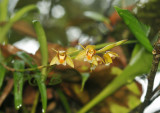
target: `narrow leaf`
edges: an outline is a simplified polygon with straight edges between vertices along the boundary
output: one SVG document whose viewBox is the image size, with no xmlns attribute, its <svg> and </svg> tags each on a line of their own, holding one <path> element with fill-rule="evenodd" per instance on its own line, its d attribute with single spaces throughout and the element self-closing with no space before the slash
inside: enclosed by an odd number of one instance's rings
<svg viewBox="0 0 160 113">
<path fill-rule="evenodd" d="M 1 89 L 5 75 L 6 71 L 6 70 L 0 63 L 0 89 Z"/>
<path fill-rule="evenodd" d="M 4 40 L 5 36 L 13 24 L 17 21 L 25 14 L 30 11 L 34 9 L 36 9 L 36 5 L 27 5 L 29 6 L 25 6 L 25 7 L 21 9 L 17 12 L 16 13 L 7 23 L 1 30 L 0 37 L 0 42 L 1 44 Z"/>
<path fill-rule="evenodd" d="M 39 73 L 37 73 L 34 75 L 37 82 L 40 93 L 41 97 L 42 105 L 42 113 L 45 113 L 46 112 L 47 104 L 47 98 L 46 87 L 44 82 L 41 77 L 43 76 Z"/>
<path fill-rule="evenodd" d="M 102 21 L 102 22 L 106 21 L 108 24 L 110 21 L 110 20 L 101 14 L 96 12 L 88 11 L 84 12 L 84 14 L 85 16 L 97 21 Z"/>
<path fill-rule="evenodd" d="M 83 73 L 81 74 L 82 78 L 81 91 L 83 91 L 85 84 L 88 79 L 90 75 L 89 73 Z"/>
<path fill-rule="evenodd" d="M 128 10 L 124 10 L 117 7 L 115 7 L 116 10 L 120 16 L 124 21 L 125 23 L 130 29 L 140 43 L 150 52 L 152 52 L 153 48 L 150 42 L 147 37 L 145 29 L 146 27 L 144 29 L 144 24 L 142 27 L 142 24 L 131 14 Z"/>
<path fill-rule="evenodd" d="M 66 113 L 71 113 L 71 112 L 68 101 L 67 100 L 67 99 L 63 93 L 59 88 L 57 91 L 61 101 L 66 111 Z"/>
<path fill-rule="evenodd" d="M 96 53 L 102 53 L 113 48 L 113 47 L 118 46 L 122 44 L 128 40 L 122 40 L 117 42 L 116 42 L 108 45 L 101 49 L 96 51 Z"/>
<path fill-rule="evenodd" d="M 22 99 L 23 85 L 24 74 L 21 72 L 14 72 L 14 98 L 15 108 L 18 109 L 22 106 Z M 25 65 L 24 61 L 19 60 L 15 60 L 14 64 L 14 68 L 17 69 L 24 69 L 24 65 Z"/>
<path fill-rule="evenodd" d="M 141 91 L 140 93 L 140 90 L 135 82 L 132 83 L 127 85 L 127 88 L 132 92 L 137 95 L 140 95 Z"/>
<path fill-rule="evenodd" d="M 130 95 L 128 98 L 128 107 L 131 109 L 135 108 L 137 106 L 141 103 L 139 98 L 138 97 L 134 95 Z"/>
<path fill-rule="evenodd" d="M 8 15 L 8 6 L 9 0 L 1 0 L 0 5 L 0 22 L 3 21 L 7 21 Z"/>
<path fill-rule="evenodd" d="M 111 113 L 128 113 L 129 111 L 129 109 L 125 107 L 114 103 L 110 103 L 109 107 L 110 105 L 110 109 Z"/>
<path fill-rule="evenodd" d="M 44 30 L 41 25 L 40 22 L 35 20 L 34 22 L 33 20 L 34 27 L 36 31 L 38 38 L 39 44 L 40 44 L 41 58 L 42 56 L 41 65 L 43 65 L 44 66 L 48 64 L 48 49 L 46 36 Z M 47 72 L 47 68 L 43 68 L 42 71 L 42 75 L 43 75 L 45 76 L 41 79 L 45 79 L 47 75 L 46 70 Z"/>
</svg>

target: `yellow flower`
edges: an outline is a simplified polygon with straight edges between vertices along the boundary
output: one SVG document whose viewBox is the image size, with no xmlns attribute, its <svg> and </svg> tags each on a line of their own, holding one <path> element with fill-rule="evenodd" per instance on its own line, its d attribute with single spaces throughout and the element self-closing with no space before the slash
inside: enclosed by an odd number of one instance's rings
<svg viewBox="0 0 160 113">
<path fill-rule="evenodd" d="M 103 59 L 99 56 L 98 55 L 94 55 L 92 58 L 91 68 L 90 69 L 91 71 L 95 69 L 99 64 L 103 64 L 104 63 Z"/>
<path fill-rule="evenodd" d="M 116 59 L 114 58 L 118 57 L 118 54 L 115 53 L 110 51 L 106 51 L 106 52 L 103 56 L 104 60 L 106 65 L 110 65 L 112 63 L 112 59 Z"/>
<path fill-rule="evenodd" d="M 73 62 L 71 58 L 66 52 L 67 51 L 59 51 L 52 49 L 57 52 L 56 56 L 51 60 L 50 65 L 54 65 L 55 64 L 60 65 L 58 64 L 66 65 L 67 64 L 73 68 L 74 68 L 74 66 Z"/>
<path fill-rule="evenodd" d="M 95 54 L 96 53 L 95 46 L 96 45 L 89 45 L 85 47 L 87 48 L 84 48 L 81 44 L 81 47 L 85 50 L 83 50 L 77 55 L 75 59 L 79 60 L 84 59 L 82 60 L 87 61 L 91 63 L 92 63 L 92 58 Z"/>
</svg>

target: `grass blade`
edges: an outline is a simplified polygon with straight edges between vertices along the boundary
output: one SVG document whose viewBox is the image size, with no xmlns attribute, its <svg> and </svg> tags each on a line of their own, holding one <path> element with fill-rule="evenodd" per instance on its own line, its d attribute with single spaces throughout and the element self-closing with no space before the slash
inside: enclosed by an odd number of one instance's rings
<svg viewBox="0 0 160 113">
<path fill-rule="evenodd" d="M 1 89 L 5 75 L 6 71 L 6 70 L 0 63 L 0 89 Z"/>
<path fill-rule="evenodd" d="M 24 74 L 21 72 L 14 72 L 14 98 L 15 108 L 18 109 L 22 106 L 22 99 L 23 85 Z M 24 65 L 25 65 L 24 61 L 19 60 L 15 60 L 14 64 L 14 68 L 17 69 L 24 69 Z"/>
<path fill-rule="evenodd" d="M 40 23 L 41 22 L 34 20 L 36 21 L 33 21 L 34 26 L 38 37 L 38 40 L 40 44 L 40 49 L 42 58 L 41 62 L 41 66 L 42 65 L 44 66 L 48 64 L 48 49 L 46 37 L 45 33 Z M 45 76 L 41 79 L 45 79 L 47 75 L 46 70 L 47 72 L 47 68 L 43 68 L 42 71 L 42 75 L 43 75 Z"/>
<path fill-rule="evenodd" d="M 13 24 L 17 21 L 25 14 L 30 11 L 34 9 L 36 9 L 36 5 L 30 5 L 26 6 L 18 11 L 8 22 L 3 28 L 1 28 L 0 38 L 0 42 L 1 44 L 4 40 L 5 36 Z"/>
<path fill-rule="evenodd" d="M 116 46 L 118 46 L 126 42 L 128 40 L 122 40 L 117 42 L 116 42 L 108 45 L 104 47 L 103 48 L 96 51 L 96 53 L 102 53 L 106 51 L 111 49 L 112 48 Z"/>
<path fill-rule="evenodd" d="M 141 24 L 128 10 L 124 10 L 117 7 L 115 7 L 116 10 L 120 16 L 124 21 L 125 23 L 130 29 L 135 36 L 138 41 L 150 52 L 152 52 L 153 48 L 150 42 L 147 37 L 146 33 L 145 32 L 146 26 L 144 29 L 144 25 Z"/>
<path fill-rule="evenodd" d="M 102 22 L 106 21 L 108 24 L 110 21 L 110 20 L 101 14 L 96 12 L 88 11 L 84 12 L 84 14 L 85 16 L 90 18 L 96 21 L 102 21 Z"/>
<path fill-rule="evenodd" d="M 61 90 L 59 89 L 58 88 L 57 92 L 64 107 L 66 111 L 66 113 L 71 113 L 71 112 L 68 101 L 67 100 L 65 96 Z"/>
<path fill-rule="evenodd" d="M 7 21 L 8 15 L 8 6 L 9 0 L 1 0 L 0 5 L 0 22 L 3 21 Z"/>
<path fill-rule="evenodd" d="M 88 79 L 90 75 L 89 73 L 82 73 L 81 76 L 82 76 L 82 80 L 81 91 L 83 91 L 85 84 Z"/>
<path fill-rule="evenodd" d="M 41 76 L 41 74 L 40 73 L 36 73 L 36 75 L 34 75 L 37 82 L 40 93 L 41 97 L 42 105 L 42 113 L 45 113 L 46 112 L 47 104 L 47 98 L 46 87 L 44 81 L 42 81 Z"/>
</svg>

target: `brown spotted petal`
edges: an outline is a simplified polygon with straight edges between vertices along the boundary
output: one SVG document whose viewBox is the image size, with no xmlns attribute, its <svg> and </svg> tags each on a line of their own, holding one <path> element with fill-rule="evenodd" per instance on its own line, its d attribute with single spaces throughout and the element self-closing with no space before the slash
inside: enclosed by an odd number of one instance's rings
<svg viewBox="0 0 160 113">
<path fill-rule="evenodd" d="M 110 51 L 106 51 L 106 52 L 103 56 L 104 60 L 106 65 L 110 65 L 112 63 L 112 59 L 116 59 L 114 58 L 118 57 L 118 54 L 115 53 Z"/>
<path fill-rule="evenodd" d="M 90 69 L 91 71 L 95 69 L 98 65 L 103 63 L 104 62 L 102 58 L 100 56 L 96 55 L 95 54 L 92 58 L 91 68 Z"/>
</svg>

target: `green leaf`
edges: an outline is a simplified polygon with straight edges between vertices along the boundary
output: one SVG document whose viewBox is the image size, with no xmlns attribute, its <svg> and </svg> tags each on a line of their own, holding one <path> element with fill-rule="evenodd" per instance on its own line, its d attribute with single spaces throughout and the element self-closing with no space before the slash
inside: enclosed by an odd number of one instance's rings
<svg viewBox="0 0 160 113">
<path fill-rule="evenodd" d="M 111 70 L 111 74 L 113 75 L 117 75 L 118 76 L 122 73 L 122 69 L 121 69 L 117 67 L 112 67 Z"/>
<path fill-rule="evenodd" d="M 137 96 L 129 95 L 128 98 L 128 105 L 130 109 L 133 109 L 134 108 L 141 103 L 140 100 Z"/>
<path fill-rule="evenodd" d="M 33 22 L 34 26 L 35 29 L 38 37 L 38 40 L 40 44 L 40 49 L 42 58 L 41 63 L 44 67 L 45 66 L 48 64 L 48 49 L 46 36 L 44 30 L 41 25 L 39 21 L 34 20 Z M 41 79 L 45 79 L 47 75 L 47 68 L 43 68 L 42 71 L 42 75 L 44 75 L 44 78 Z"/>
<path fill-rule="evenodd" d="M 6 70 L 0 63 L 0 89 L 1 89 L 5 75 L 6 71 Z"/>
<path fill-rule="evenodd" d="M 116 10 L 122 19 L 123 19 L 126 24 L 130 29 L 140 43 L 150 52 L 152 52 L 153 48 L 150 42 L 147 37 L 146 33 L 146 29 L 147 27 L 139 22 L 128 10 L 124 10 L 117 7 L 115 7 Z"/>
<path fill-rule="evenodd" d="M 15 108 L 18 109 L 22 106 L 22 97 L 23 87 L 24 73 L 20 72 L 14 72 L 14 98 Z M 24 65 L 25 65 L 24 61 L 19 60 L 15 60 L 14 64 L 14 68 L 17 69 L 24 69 Z"/>
<path fill-rule="evenodd" d="M 9 0 L 1 0 L 0 5 L 0 22 L 3 21 L 7 21 L 8 15 L 8 6 Z"/>
<path fill-rule="evenodd" d="M 110 105 L 110 109 L 111 113 L 128 113 L 129 111 L 130 110 L 125 107 L 114 103 L 110 103 L 109 107 Z"/>
<path fill-rule="evenodd" d="M 140 44 L 136 44 L 132 52 L 132 53 L 130 61 L 132 61 L 132 60 L 136 55 L 142 47 Z"/>
<path fill-rule="evenodd" d="M 109 105 L 111 113 L 127 113 L 132 109 L 136 107 L 136 106 L 140 104 L 140 100 L 137 96 L 133 95 L 130 95 L 126 98 L 128 98 L 127 105 L 128 103 L 128 107 L 123 106 L 116 103 L 111 102 L 110 104 L 109 102 Z"/>
<path fill-rule="evenodd" d="M 108 44 L 113 44 L 113 42 L 109 42 L 107 43 L 103 43 L 96 45 L 95 49 L 100 49 L 104 47 L 110 45 Z M 122 45 L 127 44 L 137 43 L 137 41 L 135 40 L 129 40 L 123 43 L 122 44 Z"/>
<path fill-rule="evenodd" d="M 123 40 L 116 42 L 108 45 L 103 48 L 96 51 L 96 53 L 102 53 L 113 48 L 114 47 L 118 46 L 126 42 L 128 40 Z"/>
<path fill-rule="evenodd" d="M 25 7 L 21 9 L 17 12 L 16 13 L 7 23 L 3 28 L 1 28 L 0 38 L 0 42 L 1 44 L 4 40 L 5 36 L 13 24 L 17 21 L 25 14 L 30 11 L 34 9 L 36 9 L 36 5 L 27 5 L 29 6 L 25 6 Z"/>
<path fill-rule="evenodd" d="M 46 87 L 44 82 L 41 77 L 43 76 L 39 73 L 37 73 L 34 75 L 37 82 L 40 93 L 42 102 L 42 113 L 45 113 L 46 112 L 47 104 L 47 96 Z"/>
<path fill-rule="evenodd" d="M 89 73 L 81 73 L 82 78 L 81 91 L 83 91 L 85 84 L 88 79 L 90 75 Z"/>
<path fill-rule="evenodd" d="M 71 112 L 68 101 L 67 100 L 67 99 L 63 93 L 59 88 L 57 91 L 57 92 L 64 107 L 66 111 L 66 113 L 71 113 Z"/>
<path fill-rule="evenodd" d="M 138 87 L 135 82 L 132 83 L 127 85 L 127 88 L 132 92 L 137 95 L 140 95 L 140 91 Z"/>
<path fill-rule="evenodd" d="M 101 14 L 96 12 L 88 11 L 84 12 L 84 14 L 85 16 L 90 18 L 96 21 L 100 21 L 104 22 L 104 21 L 108 23 L 110 22 L 110 20 Z"/>
<path fill-rule="evenodd" d="M 117 90 L 124 85 L 133 81 L 136 76 L 144 74 L 149 72 L 151 67 L 152 59 L 152 54 L 147 51 L 143 48 L 142 47 L 134 57 L 130 63 L 119 76 L 118 76 L 107 86 L 92 100 L 86 105 L 81 109 L 80 110 L 78 113 L 84 113 L 86 112 L 97 104 L 104 99 L 112 94 Z"/>
</svg>

